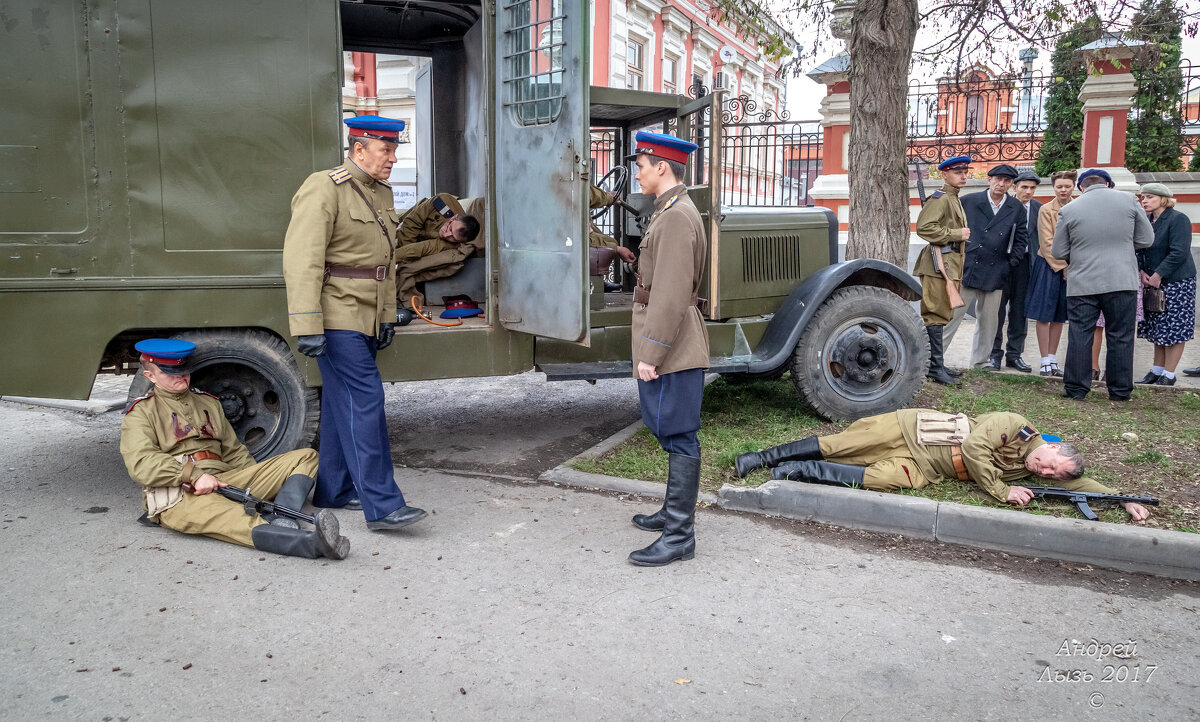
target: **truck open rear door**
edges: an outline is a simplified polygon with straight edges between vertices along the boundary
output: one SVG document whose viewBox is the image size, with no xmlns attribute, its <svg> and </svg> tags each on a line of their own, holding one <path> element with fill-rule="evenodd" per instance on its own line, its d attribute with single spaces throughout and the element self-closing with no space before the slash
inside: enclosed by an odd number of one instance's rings
<svg viewBox="0 0 1200 722">
<path fill-rule="evenodd" d="M 494 181 L 495 215 L 498 227 L 500 287 L 498 312 L 502 325 L 512 330 L 586 344 L 589 340 L 587 223 L 586 216 L 589 148 L 587 59 L 590 55 L 588 3 L 584 0 L 500 0 L 497 5 L 497 88 Z"/>
</svg>

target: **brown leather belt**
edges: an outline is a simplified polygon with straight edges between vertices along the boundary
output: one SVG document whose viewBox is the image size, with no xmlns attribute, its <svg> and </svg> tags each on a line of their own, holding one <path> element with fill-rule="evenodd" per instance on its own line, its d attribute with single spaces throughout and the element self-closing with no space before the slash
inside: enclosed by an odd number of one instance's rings
<svg viewBox="0 0 1200 722">
<path fill-rule="evenodd" d="M 633 290 L 633 302 L 640 304 L 647 305 L 650 299 L 650 291 L 640 286 L 635 286 Z M 702 302 L 706 304 L 708 300 L 699 298 L 694 292 L 691 296 L 689 305 L 700 306 Z"/>
<path fill-rule="evenodd" d="M 370 267 L 361 267 L 338 264 L 326 263 L 324 269 L 324 281 L 331 277 L 373 280 L 381 282 L 387 279 L 389 265 L 381 265 Z"/>
<path fill-rule="evenodd" d="M 181 463 L 193 462 L 207 460 L 222 461 L 220 455 L 210 451 L 202 450 L 191 454 L 185 454 L 174 457 Z"/>
<path fill-rule="evenodd" d="M 962 456 L 962 448 L 959 444 L 950 446 L 952 464 L 957 478 L 961 481 L 969 481 L 967 469 Z"/>
</svg>

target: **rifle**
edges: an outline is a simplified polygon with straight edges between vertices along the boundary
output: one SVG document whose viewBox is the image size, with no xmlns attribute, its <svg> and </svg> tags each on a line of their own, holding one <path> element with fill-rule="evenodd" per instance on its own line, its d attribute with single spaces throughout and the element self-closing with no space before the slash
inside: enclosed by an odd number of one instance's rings
<svg viewBox="0 0 1200 722">
<path fill-rule="evenodd" d="M 930 244 L 933 260 L 936 268 L 941 274 L 945 282 L 948 300 L 952 309 L 964 306 L 965 302 L 962 298 L 956 284 L 949 279 L 945 266 L 942 246 Z M 926 202 L 926 195 L 920 161 L 915 164 L 915 171 L 917 178 L 917 188 L 922 207 Z"/>
<path fill-rule="evenodd" d="M 1073 503 L 1082 515 L 1087 519 L 1093 521 L 1098 520 L 1098 515 L 1090 508 L 1090 503 L 1108 503 L 1112 504 L 1135 503 L 1152 506 L 1159 506 L 1159 500 L 1150 496 L 1139 496 L 1075 491 L 1057 487 L 1041 486 L 1029 486 L 1028 488 L 1036 498 L 1061 498 Z"/>
<path fill-rule="evenodd" d="M 315 526 L 317 522 L 315 517 L 297 510 L 277 505 L 273 502 L 254 497 L 247 490 L 232 486 L 222 486 L 217 488 L 216 492 L 233 501 L 242 503 L 247 515 L 265 515 L 272 514 L 306 522 Z"/>
</svg>

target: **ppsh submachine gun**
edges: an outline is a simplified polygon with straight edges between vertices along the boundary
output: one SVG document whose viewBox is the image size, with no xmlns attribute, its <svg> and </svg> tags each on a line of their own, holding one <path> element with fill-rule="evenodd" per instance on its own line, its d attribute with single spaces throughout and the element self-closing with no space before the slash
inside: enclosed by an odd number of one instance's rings
<svg viewBox="0 0 1200 722">
<path fill-rule="evenodd" d="M 271 514 L 309 523 L 315 526 L 317 522 L 314 516 L 283 506 L 277 505 L 273 502 L 254 497 L 247 490 L 232 486 L 220 486 L 215 491 L 228 499 L 243 504 L 245 510 L 248 515 L 267 515 Z"/>
<path fill-rule="evenodd" d="M 1155 497 L 1075 491 L 1057 487 L 1041 486 L 1029 486 L 1028 488 L 1036 498 L 1045 498 L 1064 499 L 1073 504 L 1086 519 L 1094 521 L 1098 520 L 1098 516 L 1091 507 L 1091 504 L 1100 503 L 1114 504 L 1135 503 L 1151 506 L 1158 506 L 1160 502 Z"/>
</svg>

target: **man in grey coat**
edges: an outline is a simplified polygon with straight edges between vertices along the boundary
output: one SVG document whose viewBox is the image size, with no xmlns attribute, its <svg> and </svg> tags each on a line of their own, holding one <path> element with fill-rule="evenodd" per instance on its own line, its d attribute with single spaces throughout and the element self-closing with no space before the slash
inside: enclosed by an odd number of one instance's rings
<svg viewBox="0 0 1200 722">
<path fill-rule="evenodd" d="M 1081 173 L 1077 184 L 1083 194 L 1061 210 L 1051 250 L 1054 257 L 1068 262 L 1067 281 L 1068 348 L 1064 376 L 1064 397 L 1082 400 L 1091 388 L 1091 356 L 1094 330 L 1099 313 L 1104 313 L 1107 345 L 1106 367 L 1107 387 L 1111 401 L 1128 401 L 1133 387 L 1132 371 L 1137 293 L 1139 279 L 1135 250 L 1149 247 L 1153 241 L 1153 229 L 1144 211 L 1133 194 L 1115 190 L 1110 175 L 1102 169 L 1090 169 Z"/>
</svg>

